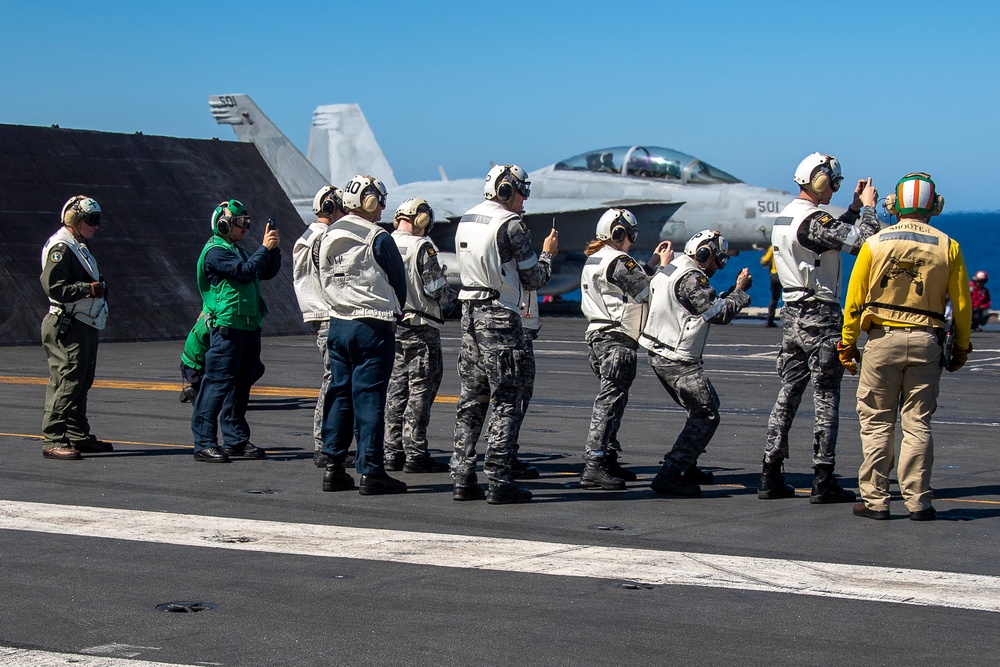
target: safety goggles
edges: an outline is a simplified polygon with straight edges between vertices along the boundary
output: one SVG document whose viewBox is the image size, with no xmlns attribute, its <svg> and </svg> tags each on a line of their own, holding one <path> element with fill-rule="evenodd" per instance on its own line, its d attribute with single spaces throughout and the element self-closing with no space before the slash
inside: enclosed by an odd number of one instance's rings
<svg viewBox="0 0 1000 667">
<path fill-rule="evenodd" d="M 844 179 L 842 176 L 837 176 L 832 179 L 831 184 L 832 189 L 834 192 L 838 192 Z"/>
<path fill-rule="evenodd" d="M 249 229 L 251 225 L 251 217 L 245 215 L 243 216 L 236 216 L 231 218 L 230 221 L 233 226 L 242 229 Z"/>
<path fill-rule="evenodd" d="M 94 227 L 99 227 L 101 220 L 101 213 L 83 213 L 78 216 L 81 222 L 89 226 Z"/>
</svg>

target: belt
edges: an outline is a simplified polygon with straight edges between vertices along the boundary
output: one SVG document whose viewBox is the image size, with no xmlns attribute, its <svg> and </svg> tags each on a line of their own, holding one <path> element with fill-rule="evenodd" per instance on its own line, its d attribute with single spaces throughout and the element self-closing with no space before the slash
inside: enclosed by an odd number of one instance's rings
<svg viewBox="0 0 1000 667">
<path fill-rule="evenodd" d="M 883 325 L 873 325 L 868 331 L 868 339 L 879 338 L 888 334 L 893 333 L 909 334 L 910 333 L 934 333 L 941 330 L 933 327 L 923 326 L 907 326 L 903 327 Z"/>
</svg>

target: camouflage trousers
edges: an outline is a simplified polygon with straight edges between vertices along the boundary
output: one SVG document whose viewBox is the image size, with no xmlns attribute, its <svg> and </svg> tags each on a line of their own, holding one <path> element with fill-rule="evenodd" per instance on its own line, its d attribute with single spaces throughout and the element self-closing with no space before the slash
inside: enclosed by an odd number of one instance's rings
<svg viewBox="0 0 1000 667">
<path fill-rule="evenodd" d="M 323 360 L 323 378 L 313 415 L 313 427 L 314 451 L 319 451 L 322 447 L 322 427 L 325 398 L 328 386 L 332 377 L 330 369 L 327 342 L 328 344 L 329 319 L 311 322 L 317 334 L 316 342 L 321 351 Z"/>
<path fill-rule="evenodd" d="M 594 403 L 584 457 L 587 460 L 602 459 L 610 449 L 621 451 L 617 436 L 623 414 L 628 401 L 630 388 L 636 376 L 638 343 L 624 334 L 595 331 L 587 334 L 591 369 L 600 381 L 600 389 Z"/>
<path fill-rule="evenodd" d="M 475 477 L 476 445 L 483 428 L 488 408 L 492 406 L 487 431 L 487 444 L 483 469 L 491 484 L 508 484 L 513 482 L 511 471 L 512 448 L 518 416 L 518 399 L 530 365 L 526 339 L 518 314 L 504 308 L 467 302 L 463 306 L 461 323 L 462 345 L 458 361 L 458 373 L 462 381 L 456 417 L 455 449 L 451 461 L 452 476 L 457 485 L 468 485 Z"/>
<path fill-rule="evenodd" d="M 717 392 L 699 362 L 682 362 L 669 360 L 659 355 L 649 353 L 650 364 L 658 378 L 673 400 L 687 412 L 687 419 L 671 450 L 664 456 L 664 464 L 679 473 L 684 472 L 696 465 L 698 458 L 706 449 L 718 427 L 720 402 Z"/>
<path fill-rule="evenodd" d="M 524 368 L 524 378 L 520 386 L 517 401 L 517 416 L 513 433 L 512 456 L 516 457 L 520 449 L 519 436 L 528 407 L 533 396 L 533 392 L 536 370 L 533 346 L 533 342 L 537 337 L 537 331 L 525 329 L 526 354 Z"/>
<path fill-rule="evenodd" d="M 404 452 L 407 460 L 426 458 L 429 454 L 426 432 L 433 404 L 442 380 L 443 368 L 440 331 L 431 325 L 410 326 L 400 325 L 396 332 L 394 364 L 388 387 L 385 417 L 385 440 L 384 447 L 386 456 L 398 452 Z"/>
<path fill-rule="evenodd" d="M 840 390 L 844 369 L 839 360 L 836 345 L 840 341 L 843 316 L 838 304 L 811 301 L 797 304 L 785 304 L 782 310 L 783 334 L 782 345 L 777 358 L 777 369 L 782 385 L 769 417 L 764 454 L 767 462 L 779 462 L 789 457 L 788 435 L 806 387 L 811 380 L 814 392 L 815 419 L 813 449 L 813 465 L 834 464 L 839 425 Z"/>
</svg>

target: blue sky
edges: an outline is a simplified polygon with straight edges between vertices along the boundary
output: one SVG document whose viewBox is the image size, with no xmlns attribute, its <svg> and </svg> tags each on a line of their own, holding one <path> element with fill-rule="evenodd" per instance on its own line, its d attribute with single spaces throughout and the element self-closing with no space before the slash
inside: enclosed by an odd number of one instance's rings
<svg viewBox="0 0 1000 667">
<path fill-rule="evenodd" d="M 662 145 L 688 152 L 753 184 L 792 190 L 791 175 L 799 160 L 814 149 L 837 155 L 848 179 L 872 176 L 884 195 L 907 170 L 929 171 L 951 210 L 997 210 L 999 135 L 997 128 L 1000 3 L 992 2 L 673 2 L 289 2 L 15 2 L 3 0 L 0 122 L 202 138 L 234 138 L 229 128 L 217 126 L 208 111 L 208 94 L 245 93 L 305 152 L 312 109 L 322 103 L 359 102 L 400 182 L 438 178 L 438 164 L 453 178 L 485 175 L 491 161 L 514 161 L 531 170 L 596 147 L 639 144 Z"/>
</svg>

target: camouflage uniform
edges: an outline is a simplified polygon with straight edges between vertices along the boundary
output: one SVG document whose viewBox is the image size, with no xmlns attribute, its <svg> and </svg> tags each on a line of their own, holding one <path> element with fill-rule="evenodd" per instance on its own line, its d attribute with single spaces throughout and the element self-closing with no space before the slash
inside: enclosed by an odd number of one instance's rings
<svg viewBox="0 0 1000 667">
<path fill-rule="evenodd" d="M 475 479 L 476 445 L 484 424 L 487 408 L 493 405 L 487 431 L 488 441 L 483 469 L 491 484 L 512 485 L 511 459 L 518 421 L 520 393 L 529 373 L 533 373 L 533 358 L 529 354 L 528 341 L 521 323 L 521 315 L 491 300 L 464 300 L 462 306 L 462 346 L 458 361 L 458 371 L 462 384 L 457 410 L 455 450 L 451 462 L 452 475 L 457 486 L 468 486 Z M 500 228 L 496 241 L 501 263 L 515 261 L 519 265 L 518 274 L 523 291 L 537 289 L 545 284 L 551 276 L 551 256 L 544 251 L 535 259 L 527 229 L 521 221 L 513 221 Z"/>
<path fill-rule="evenodd" d="M 720 402 L 717 392 L 704 371 L 701 360 L 672 360 L 650 351 L 649 356 L 650 364 L 661 383 L 675 402 L 686 410 L 688 416 L 685 425 L 671 449 L 664 458 L 664 468 L 678 474 L 686 472 L 696 465 L 699 456 L 703 453 L 718 427 Z M 743 291 L 734 288 L 721 300 L 703 272 L 691 271 L 679 279 L 676 297 L 685 310 L 696 315 L 703 315 L 710 310 L 716 311 L 707 321 L 711 324 L 727 324 L 750 303 L 750 297 Z"/>
<path fill-rule="evenodd" d="M 314 455 L 319 454 L 323 446 L 322 433 L 322 428 L 325 400 L 328 387 L 332 379 L 332 375 L 330 370 L 328 344 L 329 330 L 329 318 L 316 322 L 312 322 L 317 334 L 316 343 L 322 354 L 323 364 L 323 378 L 314 411 L 313 420 Z"/>
<path fill-rule="evenodd" d="M 588 460 L 602 460 L 609 450 L 622 451 L 617 436 L 623 414 L 628 401 L 628 393 L 636 375 L 638 342 L 612 325 L 601 329 L 589 331 L 586 335 L 591 369 L 600 381 L 600 389 L 594 403 L 584 458 Z M 613 260 L 608 275 L 609 282 L 637 301 L 642 301 L 646 299 L 653 270 L 647 266 L 642 266 L 630 258 L 626 261 Z"/>
<path fill-rule="evenodd" d="M 396 453 L 405 453 L 406 460 L 426 459 L 429 455 L 426 433 L 432 407 L 442 380 L 443 368 L 440 332 L 435 326 L 424 324 L 412 325 L 406 324 L 408 310 L 404 307 L 404 322 L 397 328 L 393 369 L 388 388 L 385 418 L 385 453 L 387 460 Z M 425 249 L 417 255 L 417 265 L 425 294 L 443 305 L 454 299 L 455 293 L 449 286 L 436 254 Z"/>
<path fill-rule="evenodd" d="M 526 351 L 523 370 L 524 378 L 517 399 L 517 417 L 513 428 L 512 457 L 516 458 L 519 451 L 519 436 L 526 413 L 532 397 L 536 372 L 536 366 L 533 346 L 533 342 L 538 336 L 538 329 L 524 328 Z"/>
<path fill-rule="evenodd" d="M 811 379 L 814 391 L 815 418 L 813 452 L 813 465 L 834 465 L 839 422 L 840 387 L 844 369 L 839 362 L 836 346 L 840 339 L 843 320 L 839 302 L 831 303 L 807 296 L 794 302 L 786 301 L 782 309 L 783 337 L 776 365 L 782 384 L 768 421 L 764 457 L 767 464 L 777 464 L 789 457 L 788 434 L 806 386 Z M 797 242 L 817 252 L 840 250 L 856 255 L 867 238 L 880 229 L 873 209 L 865 206 L 859 214 L 848 209 L 838 220 L 826 213 L 815 215 L 800 226 Z M 859 226 L 853 226 L 860 215 Z"/>
</svg>

